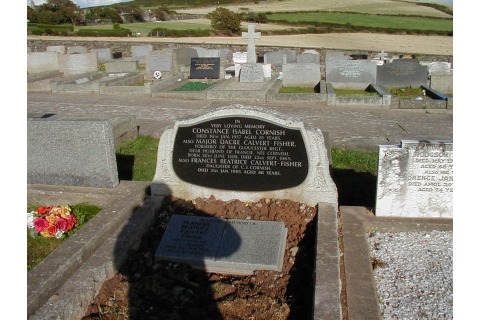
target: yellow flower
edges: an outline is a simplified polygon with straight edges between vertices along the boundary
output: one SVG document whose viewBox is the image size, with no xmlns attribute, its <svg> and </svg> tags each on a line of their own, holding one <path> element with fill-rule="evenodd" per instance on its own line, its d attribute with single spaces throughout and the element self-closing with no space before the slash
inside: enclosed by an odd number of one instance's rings
<svg viewBox="0 0 480 320">
<path fill-rule="evenodd" d="M 60 218 L 54 214 L 47 215 L 45 219 L 52 225 L 54 225 L 57 221 Z"/>
<path fill-rule="evenodd" d="M 70 215 L 71 213 L 71 208 L 68 206 L 55 206 L 51 208 L 50 213 L 60 216 L 64 218 Z"/>
</svg>

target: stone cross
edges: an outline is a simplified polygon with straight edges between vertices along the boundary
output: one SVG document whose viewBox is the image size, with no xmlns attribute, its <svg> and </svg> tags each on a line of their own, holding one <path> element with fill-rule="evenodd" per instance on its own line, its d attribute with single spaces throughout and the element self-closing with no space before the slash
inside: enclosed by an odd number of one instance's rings
<svg viewBox="0 0 480 320">
<path fill-rule="evenodd" d="M 383 49 L 379 55 L 380 60 L 384 61 L 387 57 L 388 54 L 384 52 L 384 51 Z"/>
<path fill-rule="evenodd" d="M 244 39 L 248 39 L 247 56 L 247 63 L 255 63 L 257 62 L 257 58 L 255 48 L 254 39 L 260 39 L 261 33 L 259 32 L 254 32 L 255 26 L 254 24 L 248 24 L 248 32 L 242 32 L 242 38 Z"/>
</svg>

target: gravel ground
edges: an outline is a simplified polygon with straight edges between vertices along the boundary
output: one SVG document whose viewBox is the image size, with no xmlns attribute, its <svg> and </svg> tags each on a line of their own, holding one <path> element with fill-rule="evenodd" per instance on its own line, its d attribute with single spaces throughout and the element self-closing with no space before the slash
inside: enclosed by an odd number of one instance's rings
<svg viewBox="0 0 480 320">
<path fill-rule="evenodd" d="M 428 231 L 430 232 L 410 232 L 384 233 L 376 232 L 369 235 L 368 241 L 374 269 L 374 277 L 379 301 L 379 307 L 384 319 L 453 319 L 453 232 Z"/>
</svg>

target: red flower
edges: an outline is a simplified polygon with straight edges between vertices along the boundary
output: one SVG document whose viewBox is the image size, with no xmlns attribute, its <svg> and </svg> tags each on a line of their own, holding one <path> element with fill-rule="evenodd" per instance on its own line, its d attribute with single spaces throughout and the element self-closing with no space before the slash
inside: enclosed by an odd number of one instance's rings
<svg viewBox="0 0 480 320">
<path fill-rule="evenodd" d="M 38 217 L 37 216 L 34 220 L 34 225 L 35 231 L 40 233 L 42 231 L 49 226 L 49 222 L 46 220 L 42 218 Z"/>
<path fill-rule="evenodd" d="M 42 215 L 45 214 L 49 213 L 49 212 L 51 208 L 49 207 L 42 206 L 37 208 L 37 213 Z"/>
<path fill-rule="evenodd" d="M 66 229 L 67 231 L 72 229 L 75 225 L 76 223 L 76 219 L 74 215 L 70 215 L 66 217 L 65 220 L 67 224 L 67 229 Z"/>
<path fill-rule="evenodd" d="M 55 225 L 57 228 L 63 231 L 68 231 L 68 225 L 67 221 L 63 218 L 59 218 L 56 222 Z"/>
</svg>

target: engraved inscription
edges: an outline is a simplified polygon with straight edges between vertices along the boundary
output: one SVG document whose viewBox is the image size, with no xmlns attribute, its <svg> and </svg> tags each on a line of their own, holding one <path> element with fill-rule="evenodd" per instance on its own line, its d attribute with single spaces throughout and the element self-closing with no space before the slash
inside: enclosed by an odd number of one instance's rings
<svg viewBox="0 0 480 320">
<path fill-rule="evenodd" d="M 296 186 L 305 180 L 308 172 L 308 159 L 301 131 L 284 127 L 257 119 L 242 117 L 230 117 L 217 119 L 191 126 L 178 128 L 173 155 L 173 166 L 176 173 L 181 179 L 191 183 L 208 187 L 231 190 L 257 191 L 266 190 L 277 190 Z"/>
<path fill-rule="evenodd" d="M 445 150 L 443 145 L 429 145 L 424 148 L 413 151 L 413 163 L 414 169 L 408 177 L 408 186 L 414 190 L 420 192 L 426 192 L 449 193 L 453 192 L 453 155 L 451 150 Z"/>
</svg>

